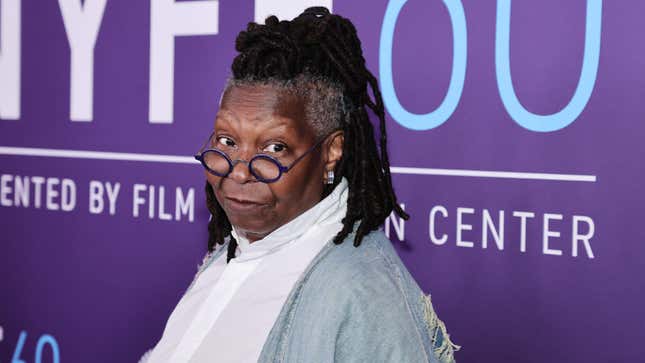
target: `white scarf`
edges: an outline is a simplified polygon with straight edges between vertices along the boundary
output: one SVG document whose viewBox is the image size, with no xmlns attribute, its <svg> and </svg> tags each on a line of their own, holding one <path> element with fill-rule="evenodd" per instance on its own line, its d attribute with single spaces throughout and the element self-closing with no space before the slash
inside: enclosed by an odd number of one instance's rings
<svg viewBox="0 0 645 363">
<path fill-rule="evenodd" d="M 180 301 L 168 320 L 162 337 L 150 356 L 149 363 L 174 362 L 209 362 L 215 360 L 219 362 L 256 362 L 266 339 L 288 295 L 302 273 L 322 247 L 334 237 L 342 227 L 342 219 L 347 212 L 348 182 L 344 177 L 330 195 L 309 209 L 263 238 L 252 243 L 238 234 L 233 227 L 232 235 L 238 242 L 236 257 L 226 264 L 226 253 L 222 253 L 198 278 L 193 286 Z"/>
</svg>

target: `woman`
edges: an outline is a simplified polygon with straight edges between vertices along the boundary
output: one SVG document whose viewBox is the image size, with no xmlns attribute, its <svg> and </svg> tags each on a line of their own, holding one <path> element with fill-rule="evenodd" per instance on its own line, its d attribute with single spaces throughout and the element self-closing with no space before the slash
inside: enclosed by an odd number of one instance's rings
<svg viewBox="0 0 645 363">
<path fill-rule="evenodd" d="M 210 214 L 208 252 L 194 279 L 170 317 L 158 345 L 141 359 L 147 362 L 453 362 L 453 348 L 442 322 L 437 317 L 429 300 L 416 283 L 379 227 L 393 210 L 403 218 L 409 218 L 398 205 L 392 188 L 386 144 L 384 108 L 375 77 L 366 69 L 359 39 L 350 21 L 315 6 L 291 21 L 280 21 L 274 16 L 267 18 L 265 26 L 252 23 L 236 37 L 238 55 L 233 61 L 231 77 L 223 92 L 212 135 L 196 156 L 206 168 L 206 193 Z M 366 108 L 373 110 L 380 122 L 380 151 L 376 144 Z M 368 85 L 376 99 L 368 97 Z"/>
</svg>

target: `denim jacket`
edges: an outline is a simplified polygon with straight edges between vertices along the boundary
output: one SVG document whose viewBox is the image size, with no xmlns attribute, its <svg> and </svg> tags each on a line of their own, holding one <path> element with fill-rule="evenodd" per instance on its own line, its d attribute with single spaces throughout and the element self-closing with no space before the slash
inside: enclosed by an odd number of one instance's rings
<svg viewBox="0 0 645 363">
<path fill-rule="evenodd" d="M 353 247 L 354 232 L 350 234 L 340 245 L 336 245 L 330 240 L 315 257 L 302 274 L 291 291 L 263 346 L 258 362 L 265 363 L 340 362 L 455 363 L 453 352 L 460 348 L 451 342 L 444 324 L 436 315 L 429 295 L 425 295 L 402 262 L 386 236 L 380 231 L 373 231 L 364 237 L 359 247 Z M 188 290 L 206 268 L 228 248 L 226 243 L 221 247 L 206 256 Z M 139 363 L 145 362 L 148 354 L 144 354 Z"/>
</svg>

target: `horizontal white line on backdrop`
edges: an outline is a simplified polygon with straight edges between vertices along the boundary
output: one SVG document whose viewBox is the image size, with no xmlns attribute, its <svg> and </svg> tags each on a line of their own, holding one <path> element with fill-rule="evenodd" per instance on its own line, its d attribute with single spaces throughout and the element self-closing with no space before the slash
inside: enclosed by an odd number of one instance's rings
<svg viewBox="0 0 645 363">
<path fill-rule="evenodd" d="M 50 149 L 40 148 L 8 147 L 0 146 L 0 155 L 14 155 L 69 158 L 115 160 L 174 163 L 193 164 L 198 162 L 191 156 L 184 156 L 153 154 L 130 153 L 81 150 Z M 395 174 L 432 175 L 491 178 L 523 179 L 542 180 L 588 182 L 596 182 L 596 175 L 545 173 L 521 172 L 475 170 L 402 167 L 392 166 L 390 170 Z"/>
<path fill-rule="evenodd" d="M 116 160 L 137 161 L 156 162 L 179 163 L 188 163 L 193 164 L 197 162 L 194 157 L 152 154 L 129 153 L 115 152 L 108 152 L 81 150 L 49 149 L 39 148 L 10 147 L 0 146 L 0 154 L 30 156 L 53 157 L 89 159 Z"/>
<path fill-rule="evenodd" d="M 454 169 L 421 168 L 401 167 L 390 167 L 391 173 L 400 174 L 431 175 L 454 176 L 472 177 L 493 178 L 524 179 L 544 180 L 565 181 L 592 182 L 596 182 L 596 175 L 568 174 L 546 173 L 524 172 L 494 171 L 480 170 Z"/>
</svg>

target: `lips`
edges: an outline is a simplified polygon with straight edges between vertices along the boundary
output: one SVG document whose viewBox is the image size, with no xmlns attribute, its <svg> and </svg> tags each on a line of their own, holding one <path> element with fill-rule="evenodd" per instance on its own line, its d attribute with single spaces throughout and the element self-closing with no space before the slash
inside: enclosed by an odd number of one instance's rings
<svg viewBox="0 0 645 363">
<path fill-rule="evenodd" d="M 265 203 L 258 201 L 239 198 L 231 197 L 225 197 L 227 207 L 231 210 L 237 212 L 248 212 L 263 207 Z"/>
<path fill-rule="evenodd" d="M 263 204 L 262 202 L 258 201 L 251 200 L 242 198 L 227 196 L 226 199 L 228 199 L 237 203 L 246 204 Z"/>
</svg>

